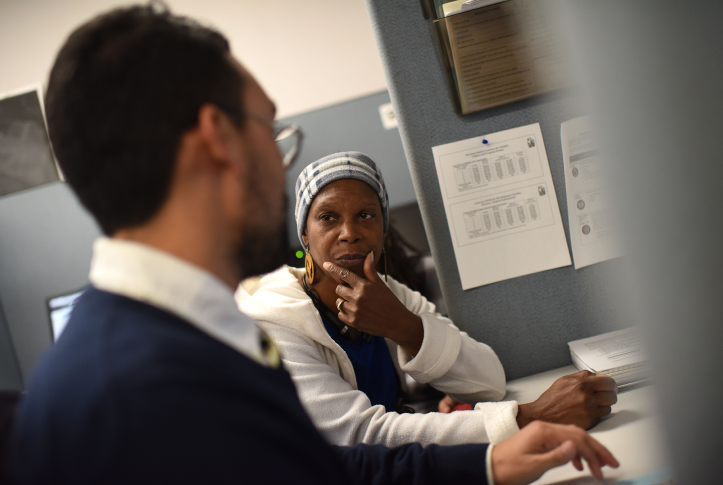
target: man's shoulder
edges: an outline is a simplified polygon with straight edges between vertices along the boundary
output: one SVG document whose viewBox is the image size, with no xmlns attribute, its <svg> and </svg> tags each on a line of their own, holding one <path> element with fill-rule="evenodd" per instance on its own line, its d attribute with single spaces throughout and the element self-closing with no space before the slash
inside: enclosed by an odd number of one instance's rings
<svg viewBox="0 0 723 485">
<path fill-rule="evenodd" d="M 96 322 L 106 322 L 110 319 L 128 319 L 130 323 L 139 318 L 160 321 L 180 318 L 167 311 L 147 303 L 125 296 L 105 291 L 89 286 L 79 298 L 71 314 L 70 322 L 92 320 Z M 133 328 L 133 325 L 127 325 L 123 328 Z"/>
<path fill-rule="evenodd" d="M 90 288 L 81 296 L 63 333 L 54 345 L 43 356 L 28 384 L 29 396 L 27 407 L 29 412 L 35 412 L 34 402 L 52 402 L 71 404 L 74 409 L 84 408 L 89 414 L 96 405 L 108 409 L 116 408 L 124 402 L 147 403 L 153 400 L 166 398 L 171 390 L 176 397 L 182 399 L 184 393 L 193 393 L 203 386 L 212 385 L 216 388 L 252 388 L 258 379 L 281 379 L 272 370 L 265 368 L 234 349 L 210 336 L 176 315 L 136 300 Z M 36 411 L 45 414 L 47 419 L 55 419 L 53 409 L 40 404 Z M 164 387 L 163 383 L 174 379 L 178 385 L 172 388 Z M 123 411 L 145 412 L 142 408 L 134 406 Z M 124 398 L 131 395 L 137 397 L 130 401 Z"/>
<path fill-rule="evenodd" d="M 184 318 L 171 312 L 148 303 L 124 296 L 100 290 L 90 287 L 81 297 L 73 310 L 64 334 L 58 342 L 57 347 L 61 348 L 68 345 L 104 345 L 106 351 L 111 351 L 119 346 L 123 346 L 123 354 L 128 355 L 130 343 L 125 339 L 135 339 L 132 347 L 151 347 L 155 346 L 172 351 L 176 345 L 191 345 L 195 347 L 212 347 L 215 352 L 218 346 L 227 348 L 230 355 L 239 354 L 232 349 L 211 336 Z"/>
<path fill-rule="evenodd" d="M 314 427 L 304 414 L 289 376 L 283 370 L 265 367 L 204 333 L 174 315 L 127 298 L 91 289 L 79 301 L 65 332 L 37 368 L 21 408 L 17 429 L 18 449 L 29 458 L 28 464 L 18 463 L 21 469 L 31 469 L 30 463 L 45 462 L 51 470 L 54 462 L 65 463 L 79 472 L 89 459 L 95 463 L 92 473 L 110 473 L 112 467 L 126 459 L 134 463 L 128 469 L 156 466 L 143 461 L 157 449 L 172 449 L 180 455 L 191 450 L 197 455 L 218 453 L 221 448 L 243 450 L 251 456 L 254 446 L 266 446 L 279 439 L 313 440 Z M 218 444 L 207 445 L 211 435 Z M 74 445 L 63 449 L 72 437 Z M 275 426 L 279 428 L 276 435 L 269 430 Z M 217 458 L 208 455 L 205 460 L 211 462 Z M 323 446 L 318 437 L 315 447 Z"/>
<path fill-rule="evenodd" d="M 126 334 L 141 333 L 148 337 L 164 328 L 168 328 L 180 332 L 192 330 L 190 324 L 178 325 L 183 320 L 176 315 L 147 303 L 124 296 L 100 290 L 91 286 L 81 295 L 71 313 L 67 326 L 55 346 L 62 349 L 70 345 L 80 345 L 85 347 L 89 344 L 96 345 L 110 337 L 116 338 L 120 335 Z"/>
<path fill-rule="evenodd" d="M 36 374 L 51 374 L 50 378 L 73 379 L 84 375 L 83 383 L 88 386 L 98 385 L 102 386 L 138 383 L 154 378 L 153 369 L 163 369 L 164 373 L 184 372 L 185 366 L 195 366 L 202 371 L 217 373 L 216 367 L 224 368 L 256 364 L 244 355 L 206 333 L 181 317 L 147 303 L 90 287 L 79 299 L 63 334 L 43 358 Z"/>
<path fill-rule="evenodd" d="M 266 367 L 206 333 L 180 317 L 145 303 L 91 288 L 82 296 L 64 333 L 39 367 L 30 389 L 48 400 L 71 401 L 74 408 L 99 406 L 106 410 L 115 408 L 118 412 L 142 421 L 162 411 L 163 407 L 182 402 L 198 410 L 211 406 L 239 416 L 258 406 L 272 406 L 276 403 L 298 400 L 291 379 L 283 369 Z M 222 399 L 233 405 L 231 409 L 219 403 Z M 67 388 L 76 388 L 72 394 L 67 393 Z"/>
</svg>

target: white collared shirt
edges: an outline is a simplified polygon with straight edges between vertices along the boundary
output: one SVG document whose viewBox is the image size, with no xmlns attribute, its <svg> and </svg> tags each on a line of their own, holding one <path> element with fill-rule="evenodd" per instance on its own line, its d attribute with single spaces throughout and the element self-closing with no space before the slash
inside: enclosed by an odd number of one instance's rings
<svg viewBox="0 0 723 485">
<path fill-rule="evenodd" d="M 97 289 L 131 298 L 151 305 L 172 313 L 185 320 L 212 337 L 264 365 L 272 365 L 261 346 L 262 334 L 254 321 L 239 311 L 232 290 L 212 274 L 165 252 L 137 242 L 101 237 L 95 241 L 89 279 Z"/>
</svg>

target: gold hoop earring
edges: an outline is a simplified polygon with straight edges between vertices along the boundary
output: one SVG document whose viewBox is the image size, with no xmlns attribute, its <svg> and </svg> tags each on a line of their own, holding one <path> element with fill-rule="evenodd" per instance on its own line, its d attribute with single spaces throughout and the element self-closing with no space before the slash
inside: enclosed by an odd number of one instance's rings
<svg viewBox="0 0 723 485">
<path fill-rule="evenodd" d="M 314 263 L 313 258 L 310 253 L 307 245 L 306 250 L 305 262 L 306 280 L 309 285 L 313 284 L 315 274 L 314 273 Z"/>
<path fill-rule="evenodd" d="M 382 250 L 382 254 L 384 257 L 384 270 L 385 282 L 388 282 L 387 269 L 387 257 L 386 252 L 384 246 L 383 246 Z"/>
</svg>

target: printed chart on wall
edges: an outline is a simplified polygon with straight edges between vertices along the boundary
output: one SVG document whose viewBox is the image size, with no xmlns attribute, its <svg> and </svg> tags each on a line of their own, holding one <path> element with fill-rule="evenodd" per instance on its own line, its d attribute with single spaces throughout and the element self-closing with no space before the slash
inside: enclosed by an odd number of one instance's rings
<svg viewBox="0 0 723 485">
<path fill-rule="evenodd" d="M 620 256 L 622 252 L 618 237 L 617 225 L 614 220 L 612 202 L 605 170 L 606 166 L 595 141 L 595 136 L 589 117 L 581 117 L 562 123 L 561 130 L 571 242 L 575 269 L 577 269 Z"/>
<path fill-rule="evenodd" d="M 571 262 L 539 123 L 438 146 L 432 148 L 463 290 L 516 277 L 569 265 Z"/>
</svg>

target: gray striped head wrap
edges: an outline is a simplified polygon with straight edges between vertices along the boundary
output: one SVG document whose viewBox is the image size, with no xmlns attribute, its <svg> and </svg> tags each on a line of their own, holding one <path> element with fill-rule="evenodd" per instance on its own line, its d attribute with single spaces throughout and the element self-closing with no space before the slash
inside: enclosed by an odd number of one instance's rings
<svg viewBox="0 0 723 485">
<path fill-rule="evenodd" d="M 297 179 L 295 189 L 296 197 L 295 216 L 299 240 L 303 246 L 302 235 L 305 229 L 308 213 L 313 199 L 325 186 L 333 182 L 344 179 L 354 179 L 362 181 L 371 186 L 379 197 L 383 214 L 384 232 L 387 233 L 389 224 L 388 215 L 388 196 L 382 174 L 374 162 L 365 154 L 358 152 L 339 152 L 320 159 L 305 167 Z"/>
</svg>

